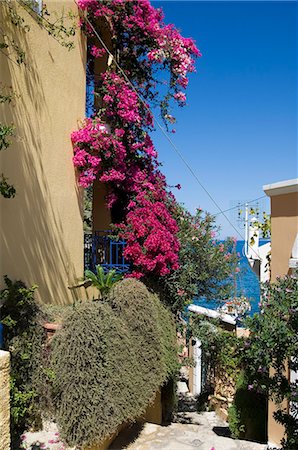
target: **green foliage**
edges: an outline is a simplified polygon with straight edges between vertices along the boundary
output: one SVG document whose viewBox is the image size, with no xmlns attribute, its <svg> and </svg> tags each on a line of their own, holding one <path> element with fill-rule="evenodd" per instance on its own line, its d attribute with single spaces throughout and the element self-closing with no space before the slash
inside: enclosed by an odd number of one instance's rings
<svg viewBox="0 0 298 450">
<path fill-rule="evenodd" d="M 6 149 L 7 149 L 10 144 L 9 137 L 14 135 L 14 127 L 3 124 L 0 123 L 0 151 Z"/>
<path fill-rule="evenodd" d="M 6 8 L 7 14 L 12 25 L 17 28 L 15 33 L 12 33 L 12 36 L 30 32 L 30 27 L 27 23 L 27 17 L 24 18 L 23 13 L 30 15 L 38 24 L 42 28 L 62 46 L 70 50 L 74 48 L 74 43 L 72 39 L 75 34 L 77 26 L 77 16 L 71 11 L 64 12 L 64 8 L 60 13 L 53 12 L 50 14 L 45 4 L 43 4 L 41 13 L 39 13 L 36 0 L 24 0 L 17 2 L 12 2 L 9 0 L 3 0 L 3 4 Z M 14 59 L 18 65 L 26 64 L 26 55 L 21 46 L 14 38 L 7 34 L 2 34 L 2 42 L 0 42 L 0 48 L 7 49 L 10 51 L 9 57 Z"/>
<path fill-rule="evenodd" d="M 23 2 L 23 6 L 26 11 L 33 17 L 42 28 L 62 46 L 67 48 L 68 50 L 72 50 L 74 47 L 74 43 L 72 39 L 75 35 L 77 27 L 78 16 L 69 9 L 66 13 L 63 9 L 60 13 L 54 12 L 50 13 L 45 3 L 43 5 L 41 14 L 35 13 L 35 9 L 29 4 L 33 2 L 28 1 Z"/>
<path fill-rule="evenodd" d="M 192 335 L 201 341 L 202 349 L 204 353 L 204 357 L 214 371 L 218 373 L 220 372 L 224 372 L 236 382 L 239 375 L 243 341 L 234 334 L 221 328 L 218 322 L 196 315 L 193 315 L 191 322 L 191 331 Z"/>
<path fill-rule="evenodd" d="M 11 185 L 8 183 L 8 179 L 2 174 L 0 176 L 0 194 L 5 198 L 10 198 L 15 197 L 16 191 L 13 185 Z"/>
<path fill-rule="evenodd" d="M 65 317 L 74 310 L 75 306 L 75 303 L 67 305 L 63 305 L 45 304 L 41 305 L 41 309 L 43 314 L 47 319 L 48 322 L 55 322 L 62 323 Z"/>
<path fill-rule="evenodd" d="M 267 437 L 267 405 L 266 398 L 260 393 L 249 390 L 248 378 L 243 370 L 238 377 L 233 405 L 229 409 L 229 426 L 232 437 L 239 439 L 239 438 L 251 440 L 255 440 L 261 442 L 265 442 Z"/>
<path fill-rule="evenodd" d="M 278 279 L 276 283 L 264 285 L 262 291 L 261 312 L 246 320 L 246 327 L 250 329 L 250 337 L 244 341 L 238 339 L 231 334 L 220 330 L 216 325 L 202 319 L 194 318 L 192 326 L 192 333 L 202 341 L 204 353 L 211 360 L 215 370 L 222 370 L 230 376 L 234 376 L 237 388 L 233 404 L 229 412 L 229 423 L 233 437 L 266 441 L 266 427 L 267 405 L 268 398 L 274 400 L 279 409 L 275 414 L 275 419 L 285 426 L 286 433 L 282 445 L 285 450 L 295 450 L 298 446 L 298 410 L 292 407 L 291 413 L 281 405 L 284 400 L 288 400 L 293 405 L 297 400 L 298 384 L 289 382 L 288 369 L 298 371 L 298 285 L 296 276 L 287 276 L 282 279 Z"/>
<path fill-rule="evenodd" d="M 122 318 L 131 329 L 132 337 L 135 336 L 135 348 L 137 353 L 140 354 L 145 350 L 149 352 L 155 339 L 155 349 L 151 360 L 153 365 L 160 360 L 162 366 L 162 370 L 156 372 L 156 376 L 159 376 L 161 380 L 164 380 L 174 374 L 177 369 L 177 351 L 175 323 L 172 315 L 167 308 L 162 305 L 157 295 L 150 293 L 144 284 L 134 279 L 124 279 L 121 283 L 117 283 L 110 294 L 109 301 L 114 312 Z M 140 356 L 139 364 L 141 369 L 144 362 Z M 157 384 L 161 385 L 162 381 Z M 135 327 L 138 323 L 138 328 Z"/>
<path fill-rule="evenodd" d="M 173 311 L 181 311 L 196 297 L 204 296 L 207 299 L 225 299 L 230 296 L 233 286 L 231 275 L 235 269 L 237 263 L 237 259 L 234 240 L 228 239 L 223 243 L 216 241 L 215 237 L 218 231 L 215 225 L 214 218 L 207 213 L 203 214 L 202 210 L 198 209 L 194 217 L 180 205 L 177 205 L 175 218 L 179 227 L 178 238 L 180 243 L 179 262 L 180 268 L 166 277 L 161 277 L 153 288 L 158 289 L 165 302 L 170 304 Z"/>
<path fill-rule="evenodd" d="M 253 223 L 253 227 L 260 230 L 262 238 L 267 239 L 271 238 L 271 216 L 269 215 L 265 212 L 263 212 L 262 215 L 262 220 L 257 220 Z M 253 215 L 259 215 L 259 213 L 258 209 L 255 209 L 251 208 L 250 210 L 250 214 Z M 252 238 L 252 240 L 251 244 L 255 243 L 254 242 L 254 238 Z"/>
<path fill-rule="evenodd" d="M 106 273 L 101 265 L 96 265 L 96 273 L 91 272 L 93 271 L 87 270 L 85 272 L 85 278 L 91 282 L 93 286 L 97 288 L 99 292 L 99 299 L 104 299 L 108 294 L 114 285 L 116 283 L 122 279 L 124 275 L 117 273 L 115 269 L 110 270 Z"/>
<path fill-rule="evenodd" d="M 11 355 L 11 429 L 13 442 L 16 442 L 21 433 L 28 427 L 33 427 L 39 425 L 40 417 L 37 408 L 37 392 L 34 380 L 39 369 L 40 363 L 40 357 L 44 340 L 44 331 L 41 325 L 39 325 L 40 316 L 40 312 L 34 300 L 34 293 L 36 286 L 28 289 L 21 281 L 12 282 L 8 277 L 5 277 L 6 289 L 3 289 L 0 294 L 1 314 L 1 321 L 4 326 L 4 348 L 10 351 Z"/>
<path fill-rule="evenodd" d="M 37 423 L 36 414 L 38 414 L 35 408 L 35 402 L 37 395 L 36 389 L 29 389 L 31 388 L 23 389 L 23 388 L 18 381 L 15 376 L 11 375 L 11 381 L 10 386 L 11 394 L 10 398 L 11 406 L 10 410 L 12 425 L 11 423 L 13 441 L 17 442 L 21 432 L 22 433 L 25 430 L 26 426 L 32 426 Z M 33 417 L 33 423 L 31 421 Z"/>
<path fill-rule="evenodd" d="M 154 397 L 155 393 L 176 368 L 175 335 L 175 328 L 172 317 L 159 302 L 157 298 L 150 294 L 142 283 L 131 279 L 126 279 L 114 286 L 107 302 L 86 302 L 79 305 L 66 319 L 61 330 L 55 336 L 52 343 L 52 368 L 56 375 L 53 385 L 53 393 L 56 409 L 56 417 L 62 436 L 68 444 L 83 446 L 101 442 L 116 431 L 120 424 L 133 420 L 144 413 L 148 404 Z"/>
<path fill-rule="evenodd" d="M 12 88 L 7 86 L 0 82 L 0 104 L 5 103 L 11 103 L 13 99 L 14 99 L 18 96 L 17 95 L 12 89 Z"/>
<path fill-rule="evenodd" d="M 238 439 L 242 436 L 244 435 L 245 427 L 245 426 L 241 421 L 240 414 L 235 405 L 234 403 L 229 409 L 228 412 L 228 420 L 229 428 L 231 432 L 231 436 L 236 439 Z"/>
<path fill-rule="evenodd" d="M 297 402 L 298 383 L 290 383 L 287 373 L 287 369 L 298 371 L 298 285 L 296 276 L 288 276 L 278 279 L 275 283 L 264 285 L 262 291 L 261 312 L 248 319 L 247 324 L 251 331 L 250 339 L 248 341 L 243 363 L 246 366 L 250 387 L 258 392 L 262 392 L 269 398 L 273 399 L 278 407 L 278 411 L 274 418 L 285 426 L 286 436 L 283 442 L 283 448 L 287 450 L 293 450 L 298 448 L 298 410 L 293 408 L 292 414 L 281 406 L 282 401 L 286 399 L 291 402 Z"/>
<path fill-rule="evenodd" d="M 248 382 L 245 373 L 241 369 L 243 361 L 243 356 L 246 346 L 245 341 L 241 338 L 237 338 L 235 334 L 221 328 L 216 321 L 210 321 L 210 319 L 202 318 L 196 315 L 192 319 L 192 323 L 191 327 L 192 335 L 201 340 L 204 358 L 209 367 L 209 371 L 214 373 L 215 377 L 228 382 L 236 387 L 236 391 L 233 404 L 229 409 L 229 427 L 234 438 L 243 438 L 261 441 L 265 441 L 266 437 L 266 399 L 259 393 L 248 390 Z"/>
<path fill-rule="evenodd" d="M 14 127 L 11 125 L 7 125 L 0 123 L 0 151 L 9 147 L 10 143 L 9 137 L 14 135 Z M 11 198 L 15 196 L 16 191 L 13 185 L 10 185 L 7 178 L 6 178 L 3 173 L 0 176 L 0 194 L 5 198 Z M 0 104 L 9 103 L 14 99 L 16 95 L 11 89 L 6 87 L 0 83 Z M 1 42 L 0 47 L 1 49 Z"/>
<path fill-rule="evenodd" d="M 89 188 L 84 189 L 84 231 L 87 232 L 91 232 L 92 230 L 92 211 L 93 195 L 93 191 L 92 187 L 87 187 Z"/>
</svg>

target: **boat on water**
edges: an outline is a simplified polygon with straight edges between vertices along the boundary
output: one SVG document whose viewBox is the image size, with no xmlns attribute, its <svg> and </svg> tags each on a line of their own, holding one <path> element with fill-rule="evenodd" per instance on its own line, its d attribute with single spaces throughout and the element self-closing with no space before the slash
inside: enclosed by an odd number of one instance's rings
<svg viewBox="0 0 298 450">
<path fill-rule="evenodd" d="M 236 319 L 241 319 L 245 317 L 245 315 L 251 311 L 251 305 L 249 299 L 243 295 L 239 297 L 234 297 L 234 298 L 226 302 L 221 306 L 217 310 L 222 313 L 228 314 Z"/>
</svg>

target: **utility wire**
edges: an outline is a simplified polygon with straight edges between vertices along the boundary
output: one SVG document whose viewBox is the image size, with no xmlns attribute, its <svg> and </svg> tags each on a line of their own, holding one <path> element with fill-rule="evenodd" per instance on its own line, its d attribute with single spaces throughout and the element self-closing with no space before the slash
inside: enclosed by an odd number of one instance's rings
<svg viewBox="0 0 298 450">
<path fill-rule="evenodd" d="M 164 128 L 156 117 L 152 112 L 144 99 L 128 77 L 125 72 L 118 63 L 116 59 L 104 42 L 93 25 L 90 21 L 86 15 L 85 18 L 93 32 L 99 41 L 110 57 L 115 63 L 117 67 L 133 90 L 137 95 L 140 100 L 149 113 L 151 114 L 162 133 L 172 146 L 175 151 L 184 164 L 200 186 L 210 199 L 216 207 L 225 218 L 230 225 L 239 236 L 244 240 L 245 239 L 239 230 L 234 225 L 229 219 L 218 203 L 208 191 L 181 152 L 169 136 Z M 249 246 L 254 253 L 259 257 L 256 251 L 248 244 Z M 79 6 L 76 0 L 73 0 L 76 5 L 79 9 Z"/>
<path fill-rule="evenodd" d="M 268 196 L 264 195 L 262 196 L 257 198 L 249 201 L 247 201 L 244 203 L 240 204 L 240 203 L 235 206 L 230 208 L 223 211 L 224 213 L 239 208 L 237 207 L 246 206 L 246 204 L 254 203 L 255 202 Z M 214 215 L 216 217 L 221 214 L 222 214 L 221 212 Z"/>
</svg>

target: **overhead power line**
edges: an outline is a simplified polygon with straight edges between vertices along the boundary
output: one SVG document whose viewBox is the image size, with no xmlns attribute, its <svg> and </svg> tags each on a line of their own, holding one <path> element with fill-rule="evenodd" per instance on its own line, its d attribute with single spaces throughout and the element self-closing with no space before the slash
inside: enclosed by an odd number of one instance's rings
<svg viewBox="0 0 298 450">
<path fill-rule="evenodd" d="M 246 206 L 246 204 L 254 203 L 255 202 L 268 196 L 264 195 L 257 198 L 246 202 L 241 204 L 239 203 L 235 206 L 230 208 L 223 211 L 224 213 L 238 208 L 242 206 Z M 221 214 L 223 214 L 220 212 L 214 215 L 216 217 Z"/>
</svg>

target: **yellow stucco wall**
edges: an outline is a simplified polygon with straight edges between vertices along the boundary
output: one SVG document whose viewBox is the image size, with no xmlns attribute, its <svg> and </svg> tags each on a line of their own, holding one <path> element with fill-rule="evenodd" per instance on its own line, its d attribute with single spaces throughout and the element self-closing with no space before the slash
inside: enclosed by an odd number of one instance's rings
<svg viewBox="0 0 298 450">
<path fill-rule="evenodd" d="M 79 29 L 73 39 L 76 48 L 69 50 L 62 46 L 27 13 L 15 2 L 16 6 L 30 28 L 29 32 L 23 33 L 8 20 L 5 2 L 0 2 L 1 27 L 5 29 L 6 34 L 20 44 L 25 51 L 26 65 L 19 66 L 1 53 L 0 58 L 1 82 L 10 87 L 19 95 L 10 105 L 0 105 L 0 122 L 15 124 L 16 135 L 9 149 L 0 152 L 1 162 L 1 170 L 18 191 L 14 199 L 0 199 L 1 224 L 0 265 L 1 286 L 3 286 L 3 275 L 7 274 L 11 279 L 22 279 L 28 286 L 36 283 L 39 287 L 37 296 L 43 302 L 50 302 L 60 304 L 71 302 L 74 296 L 81 296 L 85 292 L 69 291 L 67 287 L 73 284 L 77 278 L 83 276 L 83 236 L 82 213 L 82 193 L 77 186 L 75 173 L 72 161 L 73 151 L 70 139 L 70 132 L 78 127 L 78 123 L 85 115 L 85 85 L 86 41 Z M 77 13 L 77 8 L 73 0 L 53 1 L 46 2 L 50 12 L 70 9 Z"/>
<path fill-rule="evenodd" d="M 285 429 L 283 425 L 277 422 L 274 417 L 274 413 L 278 411 L 278 408 L 274 401 L 269 400 L 268 405 L 268 442 L 273 445 L 279 447 L 280 445 L 285 433 Z M 283 410 L 288 408 L 288 403 L 285 399 L 280 406 Z M 270 376 L 274 376 L 275 372 L 273 368 L 270 368 Z M 288 368 L 284 376 L 289 377 L 289 373 Z"/>
<path fill-rule="evenodd" d="M 289 260 L 291 257 L 291 253 L 298 229 L 298 192 L 273 196 L 271 198 L 271 214 L 272 228 L 271 232 L 272 236 L 271 265 L 271 280 L 274 281 L 277 276 L 283 276 L 288 273 L 289 267 Z"/>
<path fill-rule="evenodd" d="M 279 275 L 281 277 L 289 273 L 289 260 L 291 256 L 292 249 L 298 229 L 298 192 L 292 192 L 279 195 L 272 195 L 271 198 L 271 282 L 274 282 Z M 268 401 L 268 442 L 273 445 L 279 446 L 281 441 L 284 436 L 285 428 L 274 419 L 274 413 L 278 409 L 273 401 Z M 285 408 L 288 406 L 285 400 L 281 406 Z M 275 372 L 271 367 L 271 375 Z M 287 370 L 286 376 L 289 377 L 289 371 Z"/>
</svg>

